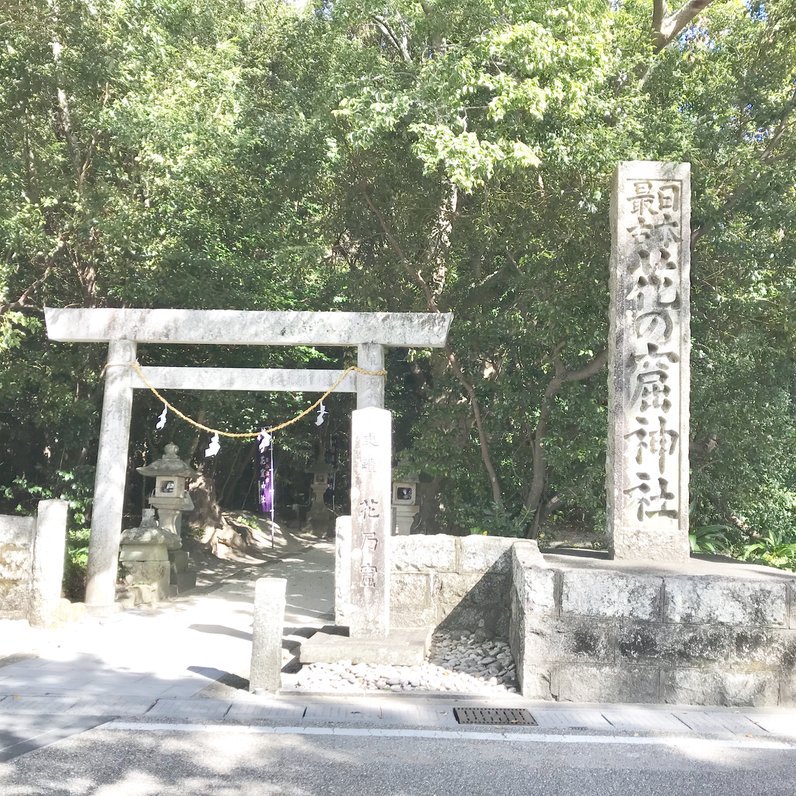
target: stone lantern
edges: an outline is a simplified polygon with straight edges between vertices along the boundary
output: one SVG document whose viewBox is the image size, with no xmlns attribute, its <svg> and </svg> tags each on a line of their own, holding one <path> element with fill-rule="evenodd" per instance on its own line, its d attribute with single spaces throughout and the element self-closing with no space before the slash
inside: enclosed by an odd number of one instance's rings
<svg viewBox="0 0 796 796">
<path fill-rule="evenodd" d="M 332 512 L 325 506 L 324 495 L 328 487 L 329 476 L 334 472 L 334 467 L 324 461 L 323 457 L 319 456 L 307 472 L 312 473 L 311 492 L 311 501 L 309 517 L 312 527 L 316 530 L 328 530 L 327 526 L 331 527 L 332 519 Z"/>
<path fill-rule="evenodd" d="M 419 476 L 411 474 L 400 480 L 394 480 L 392 484 L 392 508 L 393 516 L 392 531 L 393 535 L 409 535 L 416 515 L 419 510 L 418 488 Z"/>
<path fill-rule="evenodd" d="M 176 535 L 176 544 L 169 549 L 178 549 L 181 545 L 180 537 L 182 513 L 193 510 L 194 506 L 186 487 L 186 481 L 197 476 L 199 473 L 178 457 L 178 447 L 172 443 L 165 445 L 163 456 L 146 466 L 136 468 L 138 473 L 146 477 L 155 477 L 155 488 L 148 500 L 149 505 L 157 510 L 160 528 L 166 531 Z"/>
</svg>

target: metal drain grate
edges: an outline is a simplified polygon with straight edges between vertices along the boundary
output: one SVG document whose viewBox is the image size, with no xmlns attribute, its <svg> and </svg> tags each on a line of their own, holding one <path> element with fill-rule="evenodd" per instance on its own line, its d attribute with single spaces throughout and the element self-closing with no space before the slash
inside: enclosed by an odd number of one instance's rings
<svg viewBox="0 0 796 796">
<path fill-rule="evenodd" d="M 530 712 L 524 709 L 508 708 L 488 708 L 466 707 L 464 708 L 454 708 L 454 714 L 458 724 L 503 725 L 537 725 Z"/>
</svg>

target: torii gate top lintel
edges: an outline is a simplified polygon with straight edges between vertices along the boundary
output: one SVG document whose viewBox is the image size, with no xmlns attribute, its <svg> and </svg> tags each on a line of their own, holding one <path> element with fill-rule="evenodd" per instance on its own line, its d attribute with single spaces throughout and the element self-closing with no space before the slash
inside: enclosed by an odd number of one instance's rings
<svg viewBox="0 0 796 796">
<path fill-rule="evenodd" d="M 355 346 L 373 344 L 389 347 L 439 348 L 445 346 L 452 313 L 327 312 L 158 309 L 109 309 L 44 308 L 49 339 L 65 342 L 106 342 L 123 339 L 140 343 L 232 345 L 282 345 Z"/>
</svg>

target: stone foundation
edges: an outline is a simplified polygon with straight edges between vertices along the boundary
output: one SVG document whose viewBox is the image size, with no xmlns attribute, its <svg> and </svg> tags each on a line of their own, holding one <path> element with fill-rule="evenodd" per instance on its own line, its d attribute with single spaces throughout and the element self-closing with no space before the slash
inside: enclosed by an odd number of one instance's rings
<svg viewBox="0 0 796 796">
<path fill-rule="evenodd" d="M 480 536 L 458 537 L 438 533 L 437 535 L 389 536 L 391 569 L 390 609 L 391 627 L 401 629 L 432 629 L 440 627 L 444 630 L 469 632 L 481 628 L 487 637 L 508 637 L 511 587 L 511 548 L 516 545 L 531 559 L 543 563 L 535 542 L 502 537 Z M 349 518 L 342 517 L 337 520 L 337 544 L 335 586 L 335 618 L 338 625 L 348 625 L 351 608 L 346 585 L 351 573 L 347 565 L 346 549 L 350 544 Z"/>
<path fill-rule="evenodd" d="M 391 538 L 392 575 L 391 608 L 394 626 L 407 628 L 414 627 L 442 628 L 449 631 L 482 629 L 487 637 L 508 637 L 511 573 L 511 549 L 515 544 L 541 559 L 535 542 L 499 537 L 482 536 L 414 535 Z"/>
<path fill-rule="evenodd" d="M 513 576 L 510 639 L 524 697 L 575 702 L 626 702 L 739 706 L 796 705 L 796 576 L 765 567 L 694 560 L 684 565 L 660 566 L 579 556 L 546 555 L 543 565 L 525 559 L 517 548 L 512 555 Z"/>
<path fill-rule="evenodd" d="M 482 631 L 485 637 L 508 637 L 524 697 L 567 702 L 644 703 L 739 706 L 796 706 L 796 575 L 771 568 L 734 562 L 693 559 L 684 564 L 610 560 L 598 553 L 540 554 L 534 541 L 478 536 L 418 535 L 391 538 L 391 615 L 393 628 L 439 629 L 455 632 Z M 344 554 L 338 549 L 336 595 L 339 621 L 350 608 L 345 602 Z M 337 542 L 345 547 L 345 527 Z"/>
</svg>

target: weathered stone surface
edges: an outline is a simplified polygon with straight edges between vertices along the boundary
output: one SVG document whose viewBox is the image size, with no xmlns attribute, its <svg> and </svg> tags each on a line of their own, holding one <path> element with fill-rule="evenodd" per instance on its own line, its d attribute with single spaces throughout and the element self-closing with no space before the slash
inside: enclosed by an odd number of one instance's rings
<svg viewBox="0 0 796 796">
<path fill-rule="evenodd" d="M 32 554 L 31 546 L 24 546 L 7 544 L 0 546 L 0 578 L 16 581 L 21 579 L 28 583 L 31 576 Z"/>
<path fill-rule="evenodd" d="M 759 582 L 726 578 L 700 577 L 696 578 L 678 577 L 665 578 L 664 621 L 668 623 L 720 624 L 770 626 L 787 626 L 787 597 L 786 584 Z"/>
<path fill-rule="evenodd" d="M 45 318 L 49 339 L 71 342 L 99 342 L 121 339 L 140 342 L 173 344 L 354 346 L 373 342 L 392 347 L 443 347 L 452 318 L 451 313 L 388 313 L 208 310 L 161 309 L 77 309 L 45 308 Z"/>
<path fill-rule="evenodd" d="M 27 618 L 30 602 L 32 571 L 32 542 L 35 531 L 35 517 L 16 517 L 0 515 L 0 611 L 9 616 L 17 616 Z"/>
<path fill-rule="evenodd" d="M 348 626 L 350 618 L 351 543 L 351 516 L 341 516 L 336 520 L 335 535 L 336 554 L 335 559 L 335 624 L 342 626 Z"/>
<path fill-rule="evenodd" d="M 729 629 L 730 638 L 728 658 L 730 665 L 750 665 L 759 664 L 773 669 L 780 667 L 784 670 L 796 671 L 796 630 L 775 630 L 762 628 L 748 627 L 739 629 Z"/>
<path fill-rule="evenodd" d="M 462 573 L 473 572 L 484 572 L 488 570 L 501 573 L 508 572 L 511 564 L 511 548 L 516 540 L 510 538 L 478 535 L 474 535 L 458 539 L 459 555 L 459 569 Z"/>
<path fill-rule="evenodd" d="M 789 597 L 789 627 L 796 630 L 796 576 L 788 587 Z"/>
<path fill-rule="evenodd" d="M 632 575 L 601 570 L 581 570 L 577 571 L 563 571 L 562 576 L 561 615 L 571 614 L 581 616 L 592 616 L 606 618 L 629 618 L 650 621 L 659 621 L 661 614 L 661 594 L 662 578 L 650 576 Z"/>
<path fill-rule="evenodd" d="M 336 370 L 285 369 L 235 368 L 150 367 L 141 367 L 148 386 L 135 371 L 132 375 L 132 385 L 134 389 L 149 389 L 148 384 L 158 389 L 233 391 L 306 392 L 324 393 L 334 386 L 336 392 L 354 393 L 357 389 L 355 374 L 351 373 L 344 377 L 345 371 Z"/>
<path fill-rule="evenodd" d="M 613 623 L 595 622 L 591 620 L 569 620 L 545 625 L 526 626 L 524 645 L 524 657 L 526 667 L 532 667 L 543 661 L 561 663 L 585 662 L 590 663 L 614 663 L 617 629 Z"/>
<path fill-rule="evenodd" d="M 518 668 L 518 678 L 520 686 L 520 691 L 523 697 L 534 700 L 551 700 L 553 697 L 551 691 L 551 683 L 552 675 L 550 669 L 543 666 L 536 667 Z"/>
<path fill-rule="evenodd" d="M 485 607 L 491 603 L 507 603 L 508 594 L 507 579 L 498 575 L 474 573 L 461 574 L 457 573 L 439 573 L 435 579 L 434 586 L 434 598 L 443 608 L 448 610 L 461 604 L 464 599 L 478 605 L 483 603 Z"/>
<path fill-rule="evenodd" d="M 0 515 L 0 611 L 3 615 L 25 618 L 34 625 L 46 624 L 53 620 L 60 598 L 63 576 L 66 530 L 67 502 L 59 500 L 39 500 L 36 517 L 20 517 Z"/>
<path fill-rule="evenodd" d="M 137 560 L 125 562 L 125 570 L 124 581 L 128 586 L 143 587 L 151 587 L 157 594 L 157 600 L 166 599 L 169 595 L 170 571 L 168 559 L 163 560 Z"/>
<path fill-rule="evenodd" d="M 533 566 L 520 568 L 515 566 L 513 572 L 515 588 L 524 610 L 529 616 L 552 615 L 557 611 L 556 586 L 557 575 L 554 570 L 542 567 Z"/>
<path fill-rule="evenodd" d="M 130 364 L 136 360 L 136 343 L 126 339 L 110 341 L 105 372 L 105 384 L 96 470 L 86 585 L 86 605 L 104 611 L 115 602 L 115 587 L 123 513 L 133 395 Z"/>
<path fill-rule="evenodd" d="M 511 564 L 512 592 L 516 599 L 516 604 L 512 606 L 513 616 L 525 618 L 555 613 L 557 609 L 556 588 L 556 572 L 546 566 L 544 558 L 538 552 L 538 547 L 532 547 L 522 543 L 513 545 L 511 553 Z"/>
<path fill-rule="evenodd" d="M 659 701 L 659 676 L 657 668 L 640 666 L 600 666 L 566 665 L 553 667 L 551 681 L 551 692 L 553 697 L 563 702 L 627 702 L 650 703 Z"/>
<path fill-rule="evenodd" d="M 796 707 L 796 669 L 792 669 L 784 672 L 780 682 L 780 705 L 784 707 Z"/>
<path fill-rule="evenodd" d="M 665 704 L 690 704 L 699 705 L 748 706 L 776 705 L 779 700 L 779 680 L 775 673 L 768 671 L 747 671 L 714 667 L 709 670 L 681 668 L 663 672 L 661 680 L 662 700 Z"/>
<path fill-rule="evenodd" d="M 547 565 L 543 556 L 539 550 L 538 544 L 536 540 L 524 539 L 516 539 L 511 546 L 512 554 L 512 561 L 516 560 L 525 566 L 529 566 L 546 567 Z"/>
<path fill-rule="evenodd" d="M 374 407 L 355 410 L 352 415 L 351 544 L 350 611 L 349 624 L 351 637 L 384 637 L 389 632 L 390 584 L 391 571 L 390 550 L 392 450 L 391 439 L 391 414 L 386 410 Z"/>
<path fill-rule="evenodd" d="M 489 636 L 498 635 L 505 636 L 508 630 L 510 607 L 509 580 L 507 575 L 489 574 L 481 576 L 475 573 L 465 574 L 440 573 L 435 579 L 433 597 L 437 613 L 437 620 L 445 630 L 471 630 L 479 627 Z"/>
<path fill-rule="evenodd" d="M 690 164 L 631 161 L 619 163 L 615 176 L 611 208 L 612 243 L 610 277 L 609 388 L 609 439 L 607 460 L 608 536 L 615 559 L 653 559 L 659 561 L 687 561 L 689 556 L 688 525 L 688 475 L 690 316 Z"/>
<path fill-rule="evenodd" d="M 433 573 L 399 573 L 393 572 L 391 583 L 391 626 L 395 628 L 414 628 L 431 627 L 435 623 L 436 615 L 436 609 L 432 600 L 432 591 Z"/>
<path fill-rule="evenodd" d="M 456 571 L 456 537 L 444 534 L 426 535 L 419 534 L 407 536 L 396 536 L 390 537 L 392 567 L 395 572 L 432 571 Z"/>
<path fill-rule="evenodd" d="M 148 604 L 167 599 L 171 594 L 170 586 L 171 578 L 171 565 L 165 541 L 159 541 L 159 529 L 156 527 L 147 529 L 153 533 L 145 537 L 150 541 L 127 542 L 120 547 L 119 561 L 122 566 L 124 574 L 123 580 L 130 590 L 136 604 L 143 602 Z M 135 539 L 140 539 L 140 535 L 135 535 Z"/>
<path fill-rule="evenodd" d="M 373 375 L 384 370 L 384 346 L 373 342 L 358 345 L 357 365 L 363 372 L 356 373 L 357 395 L 357 409 L 365 409 L 371 407 L 384 409 L 385 375 Z"/>
<path fill-rule="evenodd" d="M 265 692 L 275 693 L 280 688 L 282 661 L 282 641 L 286 600 L 286 592 L 287 580 L 283 578 L 259 578 L 255 584 L 255 591 L 252 634 L 252 647 L 249 690 L 254 693 Z"/>
<path fill-rule="evenodd" d="M 413 608 L 421 609 L 431 605 L 433 573 L 394 573 L 391 582 L 391 599 L 392 607 Z"/>
<path fill-rule="evenodd" d="M 158 546 L 162 545 L 169 549 L 180 549 L 173 547 L 175 539 L 178 544 L 180 541 L 176 533 L 168 529 L 155 525 L 148 525 L 134 528 L 126 529 L 122 532 L 120 543 L 122 550 L 126 547 L 143 548 L 150 546 Z"/>
<path fill-rule="evenodd" d="M 29 579 L 4 578 L 0 572 L 0 613 L 6 617 L 21 618 L 26 618 L 30 601 L 30 584 Z"/>
<path fill-rule="evenodd" d="M 640 622 L 636 623 L 623 623 L 619 630 L 616 642 L 617 660 L 636 661 L 647 663 L 658 662 L 659 664 L 668 663 L 690 666 L 697 664 L 715 664 L 720 661 L 726 660 L 731 641 L 731 634 L 727 628 L 710 626 L 666 625 Z"/>
<path fill-rule="evenodd" d="M 164 544 L 126 544 L 121 547 L 120 551 L 119 560 L 126 563 L 134 562 L 163 561 L 168 561 L 168 550 Z"/>
<path fill-rule="evenodd" d="M 54 621 L 60 603 L 64 569 L 68 505 L 64 500 L 53 499 L 38 502 L 35 541 L 33 547 L 33 558 L 31 578 L 31 603 L 29 613 L 29 621 L 34 625 L 44 625 Z"/>
<path fill-rule="evenodd" d="M 526 663 L 525 648 L 526 624 L 526 612 L 523 604 L 520 600 L 516 588 L 512 586 L 510 592 L 510 616 L 508 638 L 509 643 L 512 654 L 517 666 L 518 672 L 522 671 Z"/>
<path fill-rule="evenodd" d="M 12 516 L 10 515 L 0 515 L 0 550 L 7 545 L 15 547 L 23 547 L 27 548 L 31 547 L 36 522 L 35 517 Z"/>
</svg>

